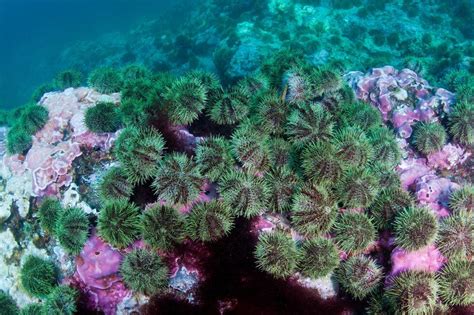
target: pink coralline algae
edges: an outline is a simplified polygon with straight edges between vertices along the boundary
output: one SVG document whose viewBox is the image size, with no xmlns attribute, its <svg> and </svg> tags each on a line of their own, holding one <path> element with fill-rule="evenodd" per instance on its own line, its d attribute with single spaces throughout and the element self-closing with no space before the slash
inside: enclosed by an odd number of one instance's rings
<svg viewBox="0 0 474 315">
<path fill-rule="evenodd" d="M 439 151 L 429 154 L 427 158 L 427 163 L 430 167 L 442 170 L 449 170 L 465 162 L 467 158 L 471 156 L 471 153 L 466 150 L 458 145 L 452 144 L 450 143 L 446 145 Z"/>
<path fill-rule="evenodd" d="M 412 131 L 412 125 L 418 121 L 436 121 L 450 111 L 449 108 L 454 104 L 455 98 L 454 94 L 444 89 L 435 89 L 431 86 L 414 72 L 408 69 L 404 69 L 399 71 L 389 65 L 381 68 L 375 68 L 367 74 L 359 72 L 349 72 L 345 77 L 346 81 L 352 86 L 355 91 L 358 98 L 370 103 L 379 109 L 384 120 L 391 122 L 401 138 L 410 138 Z"/>
<path fill-rule="evenodd" d="M 119 270 L 122 259 L 122 255 L 119 251 L 115 250 L 99 238 L 94 233 L 88 240 L 79 256 L 76 257 L 76 272 L 70 281 L 72 285 L 78 287 L 87 302 L 88 307 L 92 310 L 99 311 L 103 311 L 106 315 L 111 314 L 115 314 L 117 305 L 127 296 L 132 293 L 125 287 L 119 274 Z"/>
<path fill-rule="evenodd" d="M 7 157 L 6 163 L 15 174 L 31 173 L 33 186 L 32 191 L 35 196 L 57 195 L 61 187 L 68 186 L 72 180 L 70 172 L 74 160 L 82 154 L 81 148 L 97 148 L 109 151 L 117 134 L 95 134 L 87 130 L 84 124 L 84 116 L 86 109 L 101 101 L 119 103 L 119 94 L 107 95 L 102 95 L 91 89 L 85 88 L 71 89 L 60 92 L 46 93 L 38 104 L 49 110 L 49 119 L 45 126 L 33 136 L 32 146 L 25 157 L 18 155 Z"/>
<path fill-rule="evenodd" d="M 391 275 L 396 275 L 404 271 L 424 271 L 433 273 L 439 270 L 445 262 L 447 260 L 445 258 L 434 245 L 429 245 L 425 247 L 418 250 L 409 252 L 399 248 L 394 249 L 391 254 L 391 264 L 392 266 Z"/>
<path fill-rule="evenodd" d="M 425 205 L 429 207 L 440 217 L 444 217 L 449 215 L 448 206 L 449 197 L 453 191 L 459 188 L 459 185 L 453 182 L 446 178 L 439 177 L 435 175 L 426 175 L 419 178 L 416 183 L 416 198 L 420 205 Z"/>
<path fill-rule="evenodd" d="M 400 178 L 402 187 L 406 190 L 415 183 L 417 179 L 425 175 L 430 174 L 434 174 L 434 172 L 426 163 L 426 159 L 422 158 L 407 158 L 409 159 L 402 160 L 400 164 L 396 167 Z"/>
</svg>

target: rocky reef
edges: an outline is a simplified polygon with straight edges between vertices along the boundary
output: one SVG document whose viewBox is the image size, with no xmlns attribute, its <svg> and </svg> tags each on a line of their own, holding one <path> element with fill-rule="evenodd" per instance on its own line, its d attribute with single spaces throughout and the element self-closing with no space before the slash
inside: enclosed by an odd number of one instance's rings
<svg viewBox="0 0 474 315">
<path fill-rule="evenodd" d="M 473 186 L 474 105 L 472 94 L 433 87 L 415 71 L 387 66 L 363 72 L 340 73 L 337 67 L 321 63 L 285 49 L 254 66 L 231 60 L 227 72 L 244 77 L 231 86 L 225 86 L 212 72 L 192 71 L 179 76 L 154 72 L 140 64 L 121 68 L 101 67 L 91 73 L 88 87 L 70 87 L 43 95 L 36 104 L 23 108 L 9 129 L 0 129 L 1 171 L 0 175 L 1 271 L 2 308 L 35 303 L 44 314 L 55 313 L 61 306 L 63 314 L 101 312 L 105 314 L 166 313 L 171 304 L 189 314 L 311 313 L 315 312 L 387 314 L 426 314 L 452 311 L 471 312 L 474 299 L 472 256 L 474 251 Z M 50 280 L 48 290 L 26 290 L 42 280 L 24 262 L 31 254 L 47 259 L 58 269 L 58 276 Z M 275 15 L 293 13 L 302 24 L 312 24 L 313 7 L 284 1 L 269 1 L 268 11 Z M 258 43 L 241 40 L 233 58 L 255 54 Z M 255 36 L 255 23 L 239 23 L 239 36 Z M 38 130 L 22 127 L 24 121 L 34 122 Z M 25 145 L 20 147 L 11 144 L 21 138 Z"/>
</svg>

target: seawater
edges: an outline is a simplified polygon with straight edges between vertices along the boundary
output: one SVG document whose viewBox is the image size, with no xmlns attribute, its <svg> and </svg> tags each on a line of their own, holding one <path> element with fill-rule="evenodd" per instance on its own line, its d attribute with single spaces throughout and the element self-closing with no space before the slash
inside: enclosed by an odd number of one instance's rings
<svg viewBox="0 0 474 315">
<path fill-rule="evenodd" d="M 88 86 L 88 75 L 96 68 L 106 66 L 118 69 L 131 65 L 143 65 L 155 73 L 168 73 L 179 76 L 194 70 L 204 70 L 215 74 L 225 89 L 254 73 L 277 52 L 284 50 L 301 53 L 311 66 L 329 69 L 341 75 L 353 71 L 364 73 L 373 68 L 391 65 L 398 69 L 407 68 L 416 72 L 433 86 L 446 88 L 454 92 L 457 87 L 451 74 L 458 73 L 471 77 L 474 72 L 474 1 L 350 0 L 186 0 L 167 1 L 135 0 L 0 0 L 0 116 L 0 168 L 3 158 L 7 159 L 6 146 L 7 126 L 6 113 L 36 101 L 31 98 L 39 86 L 52 83 L 60 71 L 74 69 L 83 74 L 82 86 Z M 204 248 L 187 244 L 176 248 L 176 256 L 205 255 L 200 267 L 206 278 L 197 291 L 197 296 L 181 294 L 151 296 L 145 314 L 342 314 L 349 309 L 356 314 L 363 313 L 368 304 L 368 298 L 360 301 L 343 292 L 337 299 L 325 301 L 313 291 L 304 288 L 293 280 L 277 279 L 255 267 L 256 236 L 248 232 L 255 229 L 254 223 L 245 218 L 236 218 L 232 232 L 224 238 Z M 15 238 L 11 243 L 18 248 L 10 257 L 0 257 L 16 268 L 32 234 L 39 247 L 50 249 L 51 240 L 39 227 L 35 212 L 42 199 L 28 196 L 32 207 L 22 219 L 18 207 L 0 200 L 0 206 L 11 207 L 11 213 L 0 225 L 0 232 L 11 230 Z M 84 200 L 100 207 L 93 191 L 97 186 L 83 188 L 104 174 L 104 170 L 115 165 L 113 153 L 100 156 L 99 150 L 85 151 L 72 170 Z M 193 126 L 178 130 L 186 136 L 188 131 L 204 138 L 214 131 L 230 140 L 233 126 L 221 126 L 201 115 Z M 135 185 L 130 200 L 144 208 L 157 200 L 150 180 Z M 184 151 L 193 157 L 194 153 L 182 148 L 181 139 L 173 139 L 166 142 L 166 151 Z M 277 78 L 278 99 L 286 99 L 286 78 Z M 148 123 L 160 131 L 170 127 L 158 119 Z M 9 179 L 0 172 L 0 193 L 4 192 Z M 384 251 L 379 257 L 387 269 L 390 252 Z M 78 305 L 79 314 L 87 314 L 86 305 Z M 294 160 L 300 159 L 301 150 L 295 149 Z M 20 154 L 15 162 L 21 163 L 25 157 Z M 177 130 L 166 130 L 165 138 Z M 201 304 L 192 304 L 195 297 Z M 51 88 L 44 91 L 62 92 Z M 93 161 L 99 155 L 101 161 Z M 474 178 L 466 176 L 466 182 Z M 90 177 L 80 178 L 84 173 Z"/>
</svg>

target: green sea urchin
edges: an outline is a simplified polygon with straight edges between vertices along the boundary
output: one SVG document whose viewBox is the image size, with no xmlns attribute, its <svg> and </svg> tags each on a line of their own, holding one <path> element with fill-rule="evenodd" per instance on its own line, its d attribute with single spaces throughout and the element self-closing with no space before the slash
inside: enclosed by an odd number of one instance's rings
<svg viewBox="0 0 474 315">
<path fill-rule="evenodd" d="M 219 184 L 219 192 L 225 204 L 231 208 L 235 215 L 249 218 L 259 214 L 265 210 L 270 196 L 270 191 L 268 186 L 262 178 L 240 171 L 231 171 L 223 176 Z"/>
<path fill-rule="evenodd" d="M 339 253 L 335 245 L 331 240 L 320 237 L 304 240 L 301 246 L 301 257 L 299 265 L 299 268 L 304 275 L 316 279 L 327 276 L 329 274 L 339 265 Z"/>
<path fill-rule="evenodd" d="M 414 144 L 419 151 L 424 154 L 428 154 L 440 150 L 446 142 L 446 132 L 444 128 L 441 124 L 433 122 L 429 123 L 420 122 L 415 125 L 413 134 L 412 138 Z"/>
<path fill-rule="evenodd" d="M 74 207 L 72 208 L 68 208 L 61 212 L 58 218 L 54 234 L 57 238 L 60 244 L 67 253 L 75 255 L 79 254 L 83 247 L 89 234 L 89 221 L 85 212 L 79 208 Z"/>
<path fill-rule="evenodd" d="M 268 145 L 270 149 L 270 156 L 269 154 L 270 164 L 274 167 L 282 167 L 289 166 L 292 159 L 291 155 L 292 149 L 292 143 L 282 138 L 274 138 L 269 138 Z"/>
<path fill-rule="evenodd" d="M 256 120 L 258 125 L 261 130 L 267 134 L 275 135 L 279 135 L 283 134 L 289 111 L 289 106 L 281 96 L 277 95 L 276 91 L 272 91 L 266 95 L 261 99 L 257 109 Z"/>
<path fill-rule="evenodd" d="M 169 103 L 169 105 L 167 109 L 169 117 L 172 123 L 177 124 L 189 124 L 196 120 L 205 107 L 207 99 L 207 88 L 196 78 L 183 77 L 176 79 L 166 92 L 164 96 Z"/>
<path fill-rule="evenodd" d="M 456 305 L 469 305 L 474 303 L 474 266 L 472 262 L 461 260 L 450 260 L 443 268 L 438 276 L 439 288 L 439 294 L 443 302 L 451 306 Z"/>
<path fill-rule="evenodd" d="M 410 314 L 417 315 L 432 314 L 436 305 L 436 301 L 438 290 L 438 285 L 432 273 L 430 273 L 419 271 L 405 271 L 394 278 L 392 283 L 386 292 L 386 298 L 393 304 L 400 314 Z"/>
<path fill-rule="evenodd" d="M 76 313 L 77 309 L 77 305 L 76 305 L 79 295 L 78 291 L 70 286 L 62 285 L 55 288 L 50 295 L 48 295 L 43 304 L 42 309 L 41 315 L 72 315 Z"/>
<path fill-rule="evenodd" d="M 33 135 L 38 131 L 44 127 L 47 122 L 49 118 L 49 114 L 48 110 L 44 107 L 39 105 L 31 104 L 23 108 L 20 116 L 18 122 L 25 131 L 31 135 Z"/>
<path fill-rule="evenodd" d="M 230 125 L 235 124 L 243 120 L 249 114 L 249 106 L 250 96 L 245 89 L 235 87 L 226 91 L 221 91 L 214 96 L 214 101 L 208 113 L 211 120 L 220 125 Z"/>
<path fill-rule="evenodd" d="M 382 270 L 373 259 L 362 255 L 349 257 L 346 261 L 342 262 L 336 272 L 336 276 L 340 284 L 344 290 L 356 299 L 363 299 L 375 291 L 380 284 L 383 276 Z"/>
<path fill-rule="evenodd" d="M 410 207 L 414 206 L 414 199 L 409 193 L 402 189 L 397 187 L 398 188 L 393 188 L 383 189 L 375 199 L 371 205 L 369 209 L 370 215 L 373 219 L 374 224 L 378 229 L 382 230 L 386 230 L 390 228 L 396 215 L 404 209 Z"/>
<path fill-rule="evenodd" d="M 155 173 L 155 177 L 152 186 L 158 198 L 163 200 L 171 204 L 186 204 L 194 200 L 199 194 L 202 184 L 203 186 L 204 179 L 197 164 L 196 164 L 194 160 L 181 153 L 172 153 L 163 159 Z"/>
<path fill-rule="evenodd" d="M 232 168 L 234 164 L 234 160 L 232 156 L 230 142 L 222 137 L 218 136 L 211 136 L 197 143 L 196 152 L 196 162 L 200 167 L 203 174 L 213 181 L 217 181 L 220 177 Z"/>
<path fill-rule="evenodd" d="M 268 273 L 277 278 L 286 278 L 295 272 L 299 258 L 299 253 L 294 241 L 285 233 L 281 231 L 276 231 L 271 233 L 264 233 L 260 235 L 255 251 L 255 256 L 258 268 Z"/>
<path fill-rule="evenodd" d="M 296 108 L 289 114 L 286 132 L 290 139 L 298 146 L 302 147 L 306 144 L 320 140 L 327 140 L 331 138 L 333 133 L 334 125 L 331 114 L 320 104 L 316 103 L 309 103 L 306 102 L 302 103 L 298 103 Z"/>
<path fill-rule="evenodd" d="M 474 217 L 473 213 L 463 212 L 465 211 L 452 214 L 443 220 L 441 221 L 438 240 L 437 244 L 440 251 L 446 256 L 452 259 L 466 259 L 474 255 Z"/>
<path fill-rule="evenodd" d="M 474 212 L 474 185 L 465 185 L 452 193 L 449 198 L 449 208 L 454 212 L 460 212 L 465 211 L 470 212 Z"/>
<path fill-rule="evenodd" d="M 378 160 L 392 167 L 397 165 L 401 157 L 400 149 L 395 137 L 393 131 L 385 127 L 380 127 L 369 130 L 368 135 L 369 141 L 372 145 L 374 149 L 374 153 Z"/>
<path fill-rule="evenodd" d="M 120 272 L 127 287 L 128 287 L 134 291 L 148 295 L 152 295 L 167 287 L 168 281 L 168 268 L 163 262 L 160 256 L 153 252 L 150 252 L 143 249 L 135 249 L 126 255 L 120 267 Z"/>
<path fill-rule="evenodd" d="M 286 211 L 290 209 L 291 205 L 292 199 L 293 194 L 297 187 L 299 181 L 297 176 L 292 172 L 290 168 L 284 166 L 282 167 L 274 167 L 265 175 L 264 179 L 268 186 L 270 191 L 269 207 L 272 211 L 281 213 Z"/>
<path fill-rule="evenodd" d="M 133 187 L 127 179 L 127 175 L 123 168 L 119 167 L 111 167 L 100 180 L 98 190 L 100 198 L 104 202 L 112 200 L 128 200 L 133 192 Z"/>
<path fill-rule="evenodd" d="M 33 255 L 28 255 L 20 269 L 20 279 L 22 287 L 29 295 L 41 298 L 46 296 L 52 292 L 58 281 L 58 271 L 53 262 Z"/>
<path fill-rule="evenodd" d="M 291 219 L 294 229 L 305 236 L 316 236 L 326 233 L 332 227 L 337 215 L 337 211 L 334 200 L 329 190 L 324 186 L 313 184 L 308 184 L 303 187 L 299 193 L 295 194 L 291 210 Z"/>
<path fill-rule="evenodd" d="M 106 102 L 99 102 L 94 107 L 90 107 L 86 110 L 85 115 L 84 121 L 87 128 L 91 131 L 96 133 L 113 132 L 117 131 L 120 127 L 121 123 L 120 118 L 117 107 L 114 103 Z"/>
<path fill-rule="evenodd" d="M 0 290 L 0 315 L 16 315 L 19 313 L 19 309 L 16 303 L 13 299 L 9 294 L 2 290 Z"/>
<path fill-rule="evenodd" d="M 144 241 L 152 247 L 156 249 L 169 250 L 184 240 L 184 218 L 175 208 L 163 205 L 155 205 L 143 213 L 142 222 L 142 232 Z"/>
<path fill-rule="evenodd" d="M 122 76 L 124 81 L 127 81 L 140 79 L 147 78 L 151 76 L 151 73 L 146 66 L 139 64 L 132 64 L 125 66 L 122 70 Z"/>
<path fill-rule="evenodd" d="M 326 67 L 320 68 L 314 68 L 309 75 L 310 89 L 317 95 L 321 95 L 325 93 L 328 93 L 336 91 L 340 89 L 342 85 L 342 79 L 341 75 L 330 69 Z"/>
<path fill-rule="evenodd" d="M 27 132 L 20 126 L 16 124 L 8 131 L 7 136 L 7 152 L 10 154 L 23 154 L 27 152 L 31 148 L 32 144 L 32 138 L 31 134 Z"/>
<path fill-rule="evenodd" d="M 164 140 L 161 134 L 157 130 L 150 128 L 142 129 L 130 126 L 124 129 L 116 141 L 114 152 L 116 156 L 121 163 L 127 175 L 129 181 L 133 184 L 142 183 L 153 176 L 156 172 L 158 168 L 158 163 L 162 158 L 162 154 L 164 147 Z"/>
<path fill-rule="evenodd" d="M 99 212 L 97 228 L 99 236 L 108 243 L 115 247 L 123 248 L 131 244 L 135 240 L 137 239 L 141 231 L 141 217 L 139 208 L 134 205 L 123 200 L 119 200 L 117 201 L 112 201 L 106 202 Z"/>
<path fill-rule="evenodd" d="M 347 165 L 354 167 L 364 167 L 372 158 L 374 154 L 374 150 L 363 130 L 357 127 L 346 127 L 346 128 L 339 130 L 332 141 L 335 148 L 335 157 L 339 159 Z"/>
<path fill-rule="evenodd" d="M 40 222 L 41 227 L 49 234 L 53 234 L 57 223 L 58 218 L 63 210 L 63 209 L 59 201 L 55 198 L 51 197 L 46 197 L 42 202 L 38 210 L 38 218 Z"/>
<path fill-rule="evenodd" d="M 466 102 L 461 102 L 452 107 L 451 112 L 449 116 L 449 131 L 453 138 L 455 140 L 462 144 L 469 145 L 474 145 L 474 104 Z"/>
<path fill-rule="evenodd" d="M 376 128 L 378 129 L 382 124 L 381 114 L 376 108 L 369 104 L 361 102 L 354 102 L 352 103 L 343 103 L 338 106 L 337 111 L 337 119 L 341 127 L 351 126 L 354 127 L 358 127 L 365 131 L 369 131 L 371 129 Z"/>
<path fill-rule="evenodd" d="M 413 207 L 409 207 L 398 213 L 394 222 L 395 244 L 406 250 L 410 251 L 419 249 L 435 241 L 438 233 L 438 223 L 435 215 L 427 208 Z"/>
<path fill-rule="evenodd" d="M 73 69 L 68 69 L 70 70 L 65 70 L 57 74 L 54 81 L 54 84 L 58 89 L 63 90 L 67 88 L 73 87 L 74 88 L 81 86 L 81 85 L 83 81 L 83 77 L 82 73 L 78 71 Z"/>
<path fill-rule="evenodd" d="M 228 234 L 233 227 L 233 220 L 234 220 L 231 209 L 221 201 L 213 200 L 212 201 L 199 203 L 193 206 L 190 213 L 186 216 L 185 230 L 187 235 L 193 240 L 199 240 L 204 242 L 217 240 Z"/>
<path fill-rule="evenodd" d="M 359 169 L 351 168 L 344 171 L 340 180 L 336 185 L 336 193 L 340 202 L 346 207 L 351 208 L 365 208 L 370 206 L 375 199 L 379 191 L 379 180 L 375 174 L 368 169 Z"/>
<path fill-rule="evenodd" d="M 268 143 L 269 137 L 260 133 L 253 127 L 246 124 L 241 126 L 232 134 L 232 149 L 234 154 L 241 163 L 245 169 L 254 172 L 263 172 L 269 167 L 270 151 Z"/>
<path fill-rule="evenodd" d="M 41 314 L 42 309 L 42 305 L 38 303 L 32 303 L 27 305 L 21 309 L 19 315 L 37 315 Z"/>
<path fill-rule="evenodd" d="M 375 240 L 376 230 L 370 218 L 364 213 L 346 211 L 338 216 L 333 226 L 334 240 L 341 250 L 351 253 L 358 253 L 363 251 Z"/>
<path fill-rule="evenodd" d="M 120 92 L 123 84 L 123 80 L 120 72 L 114 68 L 108 67 L 101 67 L 103 68 L 98 68 L 91 72 L 88 79 L 88 85 L 95 89 L 100 93 L 108 94 L 118 92 Z"/>
<path fill-rule="evenodd" d="M 222 88 L 218 78 L 214 73 L 198 70 L 193 70 L 186 74 L 187 78 L 197 79 L 207 90 L 207 100 L 212 103 L 215 101 L 218 94 Z"/>
<path fill-rule="evenodd" d="M 328 142 L 318 141 L 313 143 L 308 144 L 303 151 L 302 156 L 302 165 L 305 176 L 314 181 L 319 182 L 329 182 L 334 183 L 341 177 L 343 169 L 340 160 L 336 158 L 336 152 L 334 146 Z"/>
</svg>

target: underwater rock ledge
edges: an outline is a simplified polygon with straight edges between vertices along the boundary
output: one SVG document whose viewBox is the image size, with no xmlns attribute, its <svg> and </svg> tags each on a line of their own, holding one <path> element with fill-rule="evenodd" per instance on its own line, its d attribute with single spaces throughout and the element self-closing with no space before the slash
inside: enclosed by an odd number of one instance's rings
<svg viewBox="0 0 474 315">
<path fill-rule="evenodd" d="M 21 267 L 30 253 L 53 260 L 61 274 L 55 281 L 57 293 L 66 285 L 72 288 L 70 310 L 124 314 L 138 310 L 152 314 L 162 300 L 173 299 L 198 310 L 201 306 L 210 314 L 227 311 L 243 312 L 258 306 L 236 286 L 248 284 L 250 292 L 272 284 L 285 301 L 302 301 L 288 292 L 294 290 L 319 307 L 336 312 L 355 312 L 366 308 L 418 307 L 426 311 L 474 304 L 474 289 L 467 286 L 466 293 L 448 292 L 453 285 L 449 267 L 468 272 L 461 281 L 472 281 L 474 189 L 468 179 L 473 177 L 472 144 L 454 140 L 452 114 L 459 104 L 454 93 L 433 87 L 411 70 L 387 67 L 339 75 L 327 69 L 296 63 L 290 70 L 281 65 L 239 82 L 234 90 L 224 90 L 212 75 L 193 73 L 180 78 L 160 77 L 133 69 L 135 77 L 115 91 L 97 92 L 108 85 L 73 88 L 45 94 L 37 104 L 49 111 L 48 121 L 33 135 L 30 149 L 18 154 L 8 154 L 4 148 L 5 129 L 0 129 L 0 214 L 2 246 L 0 289 L 8 293 L 18 305 L 41 302 L 44 310 L 54 297 L 55 291 L 46 296 L 25 295 Z M 397 290 L 414 290 L 423 283 L 429 283 L 414 307 L 400 297 Z M 235 269 L 228 270 L 230 284 L 222 283 L 210 268 L 222 263 Z M 91 127 L 106 130 L 112 123 L 99 119 L 119 113 L 121 121 L 115 131 L 91 132 Z M 231 257 L 219 257 L 221 249 L 229 256 L 242 254 L 240 267 L 231 262 Z M 452 235 L 465 237 L 464 242 L 452 249 Z M 98 204 L 88 204 L 87 194 L 97 194 Z M 88 115 L 105 103 L 92 119 L 97 125 L 91 126 Z M 89 188 L 80 178 L 87 175 L 91 180 Z M 202 127 L 212 120 L 215 131 Z M 271 298 L 280 296 L 269 288 Z M 215 270 L 222 277 L 225 270 Z M 454 265 L 459 260 L 467 265 Z"/>
</svg>

